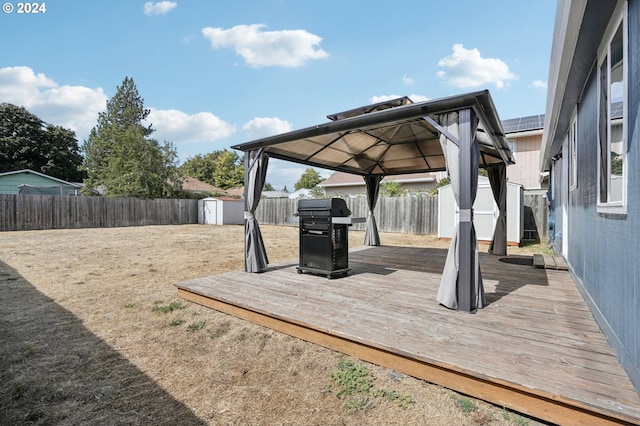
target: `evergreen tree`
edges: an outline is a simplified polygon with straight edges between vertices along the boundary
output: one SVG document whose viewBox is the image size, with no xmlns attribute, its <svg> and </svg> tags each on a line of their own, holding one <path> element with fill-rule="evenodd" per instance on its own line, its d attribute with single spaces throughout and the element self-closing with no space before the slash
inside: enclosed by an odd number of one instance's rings
<svg viewBox="0 0 640 426">
<path fill-rule="evenodd" d="M 92 194 L 100 187 L 105 188 L 108 196 L 132 196 L 144 198 L 172 197 L 181 187 L 176 163 L 177 153 L 170 143 L 161 144 L 149 137 L 154 131 L 151 125 L 145 126 L 141 123 L 149 116 L 149 110 L 144 108 L 144 102 L 131 78 L 125 77 L 122 85 L 118 87 L 115 96 L 108 101 L 106 111 L 99 114 L 97 125 L 92 129 L 82 148 L 85 154 L 84 167 L 88 174 L 85 191 Z"/>
<path fill-rule="evenodd" d="M 275 189 L 270 183 L 267 182 L 264 184 L 263 191 L 275 191 Z"/>
</svg>

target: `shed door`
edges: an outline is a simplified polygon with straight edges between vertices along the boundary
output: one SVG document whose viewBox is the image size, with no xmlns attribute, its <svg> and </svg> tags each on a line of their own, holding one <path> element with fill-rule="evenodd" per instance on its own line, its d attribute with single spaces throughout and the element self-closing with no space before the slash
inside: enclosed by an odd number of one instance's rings
<svg viewBox="0 0 640 426">
<path fill-rule="evenodd" d="M 217 224 L 217 209 L 216 200 L 204 200 L 204 223 L 213 225 Z"/>
<path fill-rule="evenodd" d="M 494 201 L 492 192 L 490 187 L 483 186 L 478 188 L 477 196 L 473 206 L 474 224 L 476 231 L 478 240 L 488 241 L 492 240 L 496 222 L 497 220 L 497 207 Z"/>
</svg>

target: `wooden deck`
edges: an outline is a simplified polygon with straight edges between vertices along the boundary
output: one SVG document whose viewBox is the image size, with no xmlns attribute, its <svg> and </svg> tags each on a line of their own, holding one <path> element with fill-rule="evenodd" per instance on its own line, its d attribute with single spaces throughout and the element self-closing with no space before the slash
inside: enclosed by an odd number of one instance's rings
<svg viewBox="0 0 640 426">
<path fill-rule="evenodd" d="M 584 425 L 603 424 L 640 424 L 640 397 L 615 357 L 567 271 L 534 268 L 532 256 L 502 257 L 481 253 L 480 258 L 488 306 L 472 315 L 441 307 L 435 300 L 447 250 L 428 248 L 381 246 L 351 251 L 349 262 L 352 271 L 347 277 L 329 280 L 325 277 L 296 273 L 297 261 L 272 267 L 263 274 L 250 274 L 241 270 L 177 284 L 179 295 L 186 299 L 295 336 L 552 423 Z"/>
</svg>

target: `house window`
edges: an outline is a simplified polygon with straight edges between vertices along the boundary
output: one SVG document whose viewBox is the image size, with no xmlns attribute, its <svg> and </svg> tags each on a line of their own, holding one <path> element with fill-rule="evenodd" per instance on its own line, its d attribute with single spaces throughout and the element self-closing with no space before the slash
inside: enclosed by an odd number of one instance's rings
<svg viewBox="0 0 640 426">
<path fill-rule="evenodd" d="M 577 185 L 577 122 L 576 113 L 574 112 L 569 128 L 568 137 L 569 161 L 569 186 L 571 190 L 575 189 Z"/>
<path fill-rule="evenodd" d="M 509 148 L 513 154 L 514 152 L 515 154 L 515 141 L 513 140 L 508 140 L 508 144 Z"/>
<path fill-rule="evenodd" d="M 599 57 L 599 103 L 598 126 L 598 199 L 599 211 L 615 213 L 625 213 L 626 195 L 626 141 L 625 128 L 627 89 L 626 78 L 627 71 L 626 54 L 627 50 L 626 29 L 626 10 L 616 21 L 612 31 L 608 31 L 609 37 L 605 39 L 606 43 L 601 49 Z"/>
</svg>

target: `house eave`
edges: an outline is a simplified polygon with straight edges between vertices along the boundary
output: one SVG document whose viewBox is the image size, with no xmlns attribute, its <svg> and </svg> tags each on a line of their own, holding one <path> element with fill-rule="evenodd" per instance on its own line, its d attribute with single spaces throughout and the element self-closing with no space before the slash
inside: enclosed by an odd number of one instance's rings
<svg viewBox="0 0 640 426">
<path fill-rule="evenodd" d="M 597 57 L 597 50 L 611 16 L 617 4 L 615 1 L 583 0 L 559 0 L 557 7 L 548 83 L 547 101 L 540 161 L 540 173 L 549 171 L 553 157 L 559 153 L 574 110 L 578 103 Z"/>
</svg>

